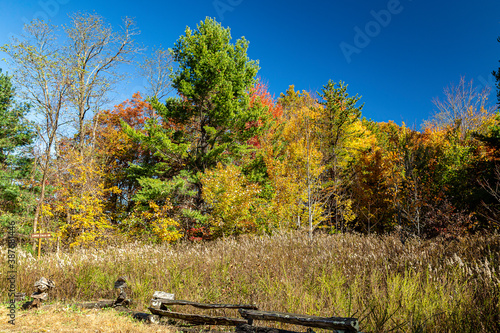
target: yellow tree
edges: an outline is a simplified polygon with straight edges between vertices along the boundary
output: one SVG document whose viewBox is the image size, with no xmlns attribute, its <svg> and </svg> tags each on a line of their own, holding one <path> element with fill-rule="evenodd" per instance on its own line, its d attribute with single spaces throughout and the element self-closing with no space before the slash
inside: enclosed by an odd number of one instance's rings
<svg viewBox="0 0 500 333">
<path fill-rule="evenodd" d="M 56 28 L 40 20 L 36 20 L 24 26 L 24 35 L 20 38 L 13 38 L 10 44 L 1 47 L 12 59 L 12 66 L 15 70 L 17 83 L 24 97 L 40 115 L 38 129 L 40 141 L 43 145 L 43 155 L 40 160 L 42 164 L 41 170 L 42 174 L 40 196 L 34 218 L 33 228 L 36 232 L 41 208 L 45 201 L 46 185 L 49 175 L 49 170 L 60 125 L 71 117 L 76 128 L 81 151 L 85 140 L 84 125 L 90 113 L 97 112 L 100 107 L 107 102 L 106 96 L 121 79 L 121 75 L 118 70 L 118 65 L 130 62 L 130 56 L 138 50 L 134 47 L 133 36 L 137 34 L 132 21 L 125 18 L 123 33 L 117 33 L 96 14 L 77 13 L 70 17 L 71 23 L 63 28 L 65 35 L 62 39 L 58 37 Z"/>
<path fill-rule="evenodd" d="M 323 155 L 323 163 L 325 170 L 322 176 L 324 194 L 328 201 L 328 215 L 330 219 L 330 225 L 335 224 L 336 230 L 344 230 L 348 223 L 353 221 L 355 216 L 352 210 L 352 200 L 347 190 L 352 180 L 350 167 L 356 156 L 370 145 L 370 140 L 365 139 L 369 136 L 360 120 L 362 105 L 356 105 L 361 98 L 357 96 L 350 96 L 347 92 L 347 85 L 343 82 L 336 83 L 329 81 L 323 88 L 319 94 L 321 107 L 318 119 L 318 133 L 321 144 L 320 149 Z"/>
<path fill-rule="evenodd" d="M 54 192 L 50 199 L 49 204 L 44 206 L 43 215 L 54 220 L 58 228 L 57 234 L 63 241 L 71 246 L 96 246 L 103 245 L 113 228 L 108 217 L 105 212 L 105 198 L 109 192 L 119 190 L 115 188 L 104 188 L 104 166 L 93 156 L 93 152 L 88 145 L 78 148 L 76 143 L 72 140 L 59 141 L 58 148 L 58 153 L 60 157 L 55 163 L 56 171 L 53 178 Z"/>
<path fill-rule="evenodd" d="M 383 232 L 387 221 L 392 221 L 393 213 L 391 192 L 387 182 L 388 173 L 390 162 L 385 158 L 383 149 L 375 145 L 372 149 L 362 152 L 354 167 L 354 179 L 352 188 L 353 198 L 355 205 L 356 219 L 353 227 L 369 234 L 373 231 L 378 231 Z"/>
<path fill-rule="evenodd" d="M 249 182 L 241 172 L 240 168 L 232 164 L 224 165 L 218 163 L 216 167 L 201 174 L 201 181 L 203 190 L 202 197 L 208 205 L 210 212 L 208 216 L 208 222 L 212 233 L 215 237 L 222 236 L 234 235 L 256 231 L 260 225 L 259 216 L 261 216 L 261 199 L 259 198 L 260 188 L 257 184 Z"/>
<path fill-rule="evenodd" d="M 173 206 L 168 199 L 163 202 L 161 206 L 153 201 L 150 201 L 146 209 L 139 204 L 133 212 L 131 212 L 123 222 L 121 229 L 128 237 L 147 237 L 151 240 L 158 242 L 162 242 L 173 243 L 183 237 L 183 233 L 179 230 L 181 225 L 173 217 Z"/>
<path fill-rule="evenodd" d="M 316 123 L 318 112 L 317 104 L 307 92 L 298 93 L 292 85 L 280 98 L 279 102 L 284 111 L 272 128 L 261 138 L 262 152 L 274 193 L 270 206 L 271 215 L 274 219 L 275 227 L 301 227 L 301 220 L 305 218 L 308 222 L 311 235 L 315 226 L 320 223 L 323 218 L 322 203 L 320 195 L 318 178 L 322 171 L 321 162 L 322 156 L 318 148 L 318 141 Z"/>
</svg>

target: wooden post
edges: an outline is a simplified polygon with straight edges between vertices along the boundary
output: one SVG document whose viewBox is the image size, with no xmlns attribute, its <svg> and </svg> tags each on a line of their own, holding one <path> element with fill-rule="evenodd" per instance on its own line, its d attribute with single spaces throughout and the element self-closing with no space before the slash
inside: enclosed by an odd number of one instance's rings
<svg viewBox="0 0 500 333">
<path fill-rule="evenodd" d="M 38 260 L 40 260 L 41 250 L 41 243 L 42 239 L 43 238 L 39 237 L 38 246 Z"/>
<path fill-rule="evenodd" d="M 37 233 L 31 234 L 31 238 L 38 238 L 38 260 L 40 260 L 41 250 L 41 242 L 42 238 L 50 238 L 52 237 L 50 233 L 41 233 L 40 231 Z"/>
</svg>

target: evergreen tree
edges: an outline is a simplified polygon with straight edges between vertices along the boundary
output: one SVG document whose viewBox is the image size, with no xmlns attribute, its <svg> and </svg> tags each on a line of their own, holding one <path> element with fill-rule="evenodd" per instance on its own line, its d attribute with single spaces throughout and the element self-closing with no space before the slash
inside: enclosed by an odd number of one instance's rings
<svg viewBox="0 0 500 333">
<path fill-rule="evenodd" d="M 496 84 L 497 88 L 497 93 L 498 105 L 500 108 L 500 66 L 499 69 L 497 71 L 493 71 L 492 73 L 495 77 L 497 82 Z M 500 44 L 500 37 L 498 37 L 497 40 Z M 499 61 L 500 63 L 500 60 Z"/>
<path fill-rule="evenodd" d="M 27 178 L 31 168 L 31 160 L 23 149 L 30 145 L 33 141 L 34 137 L 34 132 L 29 122 L 25 117 L 29 108 L 25 105 L 17 105 L 15 101 L 15 90 L 12 85 L 11 78 L 7 75 L 2 73 L 0 68 L 0 214 L 2 223 L 6 223 L 11 218 L 18 219 L 20 214 L 25 211 L 30 201 L 31 196 L 23 186 L 23 180 Z"/>
<path fill-rule="evenodd" d="M 172 51 L 174 59 L 178 64 L 178 69 L 172 76 L 172 85 L 180 97 L 167 99 L 164 105 L 153 98 L 152 103 L 157 115 L 146 124 L 144 132 L 135 131 L 125 125 L 126 130 L 130 135 L 153 151 L 162 162 L 155 165 L 153 169 L 146 165 L 134 166 L 135 172 L 150 170 L 149 177 L 140 178 L 142 189 L 135 198 L 139 201 L 159 200 L 170 198 L 176 207 L 184 207 L 181 216 L 200 221 L 205 210 L 202 195 L 202 185 L 199 177 L 203 172 L 216 166 L 218 162 L 227 162 L 236 158 L 254 147 L 248 144 L 248 140 L 256 135 L 265 116 L 264 107 L 250 107 L 248 92 L 255 82 L 258 66 L 257 61 L 251 61 L 247 55 L 248 43 L 243 37 L 232 44 L 230 30 L 223 27 L 213 19 L 208 18 L 197 26 L 196 30 L 186 29 L 185 34 L 178 39 Z"/>
<path fill-rule="evenodd" d="M 346 190 L 352 180 L 352 174 L 348 168 L 360 151 L 364 150 L 369 141 L 364 139 L 365 131 L 360 119 L 363 106 L 357 104 L 361 97 L 357 95 L 349 96 L 346 84 L 341 81 L 337 83 L 330 80 L 318 94 L 320 99 L 321 109 L 321 114 L 318 120 L 319 134 L 321 138 L 321 148 L 325 170 L 323 174 L 323 184 L 324 192 L 328 198 L 328 215 L 330 219 L 330 224 L 340 230 L 345 230 L 348 221 L 352 221 L 354 217 L 351 208 L 351 201 Z"/>
</svg>

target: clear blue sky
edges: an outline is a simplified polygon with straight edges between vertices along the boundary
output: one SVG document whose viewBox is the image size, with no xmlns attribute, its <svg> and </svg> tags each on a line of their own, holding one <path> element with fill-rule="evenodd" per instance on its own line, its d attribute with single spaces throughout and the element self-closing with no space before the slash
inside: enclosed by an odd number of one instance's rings
<svg viewBox="0 0 500 333">
<path fill-rule="evenodd" d="M 215 18 L 231 30 L 233 41 L 242 36 L 250 41 L 249 57 L 261 61 L 259 76 L 268 82 L 271 92 L 278 96 L 292 84 L 299 90 L 317 91 L 330 80 L 347 82 L 350 95 L 360 94 L 365 105 L 362 116 L 378 121 L 392 120 L 419 128 L 423 120 L 428 119 L 434 110 L 431 100 L 442 95 L 443 88 L 453 82 L 458 82 L 461 76 L 471 79 L 480 87 L 494 84 L 491 71 L 499 67 L 500 45 L 495 39 L 500 35 L 500 0 L 463 1 L 395 0 L 312 0 L 308 1 L 258 0 L 186 0 L 182 1 L 76 0 L 1 0 L 0 5 L 0 44 L 8 43 L 10 34 L 21 34 L 23 23 L 34 18 L 48 18 L 55 24 L 67 23 L 69 14 L 78 11 L 95 11 L 117 28 L 123 16 L 134 17 L 141 32 L 137 39 L 142 45 L 171 47 L 187 26 L 193 27 L 207 16 Z M 133 80 L 115 96 L 116 104 L 142 88 L 140 80 Z M 492 104 L 496 101 L 494 90 L 491 96 Z M 1 61 L 0 67 L 7 67 Z"/>
</svg>

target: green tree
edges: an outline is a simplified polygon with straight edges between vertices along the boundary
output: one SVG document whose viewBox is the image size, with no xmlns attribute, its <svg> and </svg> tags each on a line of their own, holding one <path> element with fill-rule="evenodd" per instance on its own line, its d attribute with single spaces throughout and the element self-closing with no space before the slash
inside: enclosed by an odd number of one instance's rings
<svg viewBox="0 0 500 333">
<path fill-rule="evenodd" d="M 497 83 L 496 82 L 497 92 L 498 105 L 500 108 L 500 66 L 499 69 L 497 71 L 493 71 L 492 74 L 495 76 Z M 497 40 L 500 44 L 500 37 L 498 37 Z M 500 63 L 500 60 L 499 61 Z"/>
<path fill-rule="evenodd" d="M 223 27 L 213 19 L 208 18 L 197 26 L 196 31 L 186 27 L 185 35 L 179 37 L 172 51 L 173 58 L 178 64 L 178 68 L 172 77 L 172 85 L 180 97 L 167 99 L 164 104 L 153 98 L 152 104 L 158 116 L 148 121 L 145 127 L 146 133 L 141 133 L 125 126 L 127 132 L 134 138 L 155 152 L 162 162 L 155 165 L 151 175 L 140 180 L 142 187 L 136 198 L 142 200 L 159 200 L 170 197 L 174 206 L 182 206 L 184 217 L 199 219 L 204 209 L 204 202 L 202 198 L 202 184 L 198 176 L 203 172 L 216 166 L 218 162 L 226 162 L 253 148 L 247 141 L 259 132 L 258 122 L 266 116 L 262 107 L 250 107 L 248 92 L 255 82 L 258 66 L 256 61 L 251 61 L 247 55 L 248 43 L 243 37 L 232 44 L 230 30 Z M 148 166 L 137 166 L 144 169 Z"/>
<path fill-rule="evenodd" d="M 30 203 L 33 204 L 33 196 L 24 186 L 31 170 L 31 166 L 32 160 L 27 153 L 24 148 L 28 147 L 33 141 L 35 134 L 30 122 L 25 117 L 29 110 L 26 105 L 18 105 L 15 101 L 15 90 L 12 84 L 11 79 L 8 75 L 2 73 L 0 68 L 0 214 L 3 220 L 7 218 L 19 219 L 20 216 L 26 212 Z"/>
<path fill-rule="evenodd" d="M 343 82 L 336 83 L 330 80 L 323 88 L 319 94 L 321 107 L 322 105 L 321 115 L 318 119 L 318 125 L 325 170 L 323 174 L 323 185 L 325 194 L 328 199 L 328 208 L 330 219 L 330 225 L 335 224 L 336 228 L 345 230 L 347 220 L 353 219 L 353 215 L 351 211 L 351 200 L 346 190 L 352 180 L 351 173 L 347 172 L 349 165 L 352 161 L 353 157 L 367 145 L 368 141 L 363 139 L 365 131 L 360 119 L 363 104 L 357 105 L 361 97 L 347 94 L 347 85 Z M 335 223 L 331 219 L 335 217 Z"/>
</svg>

